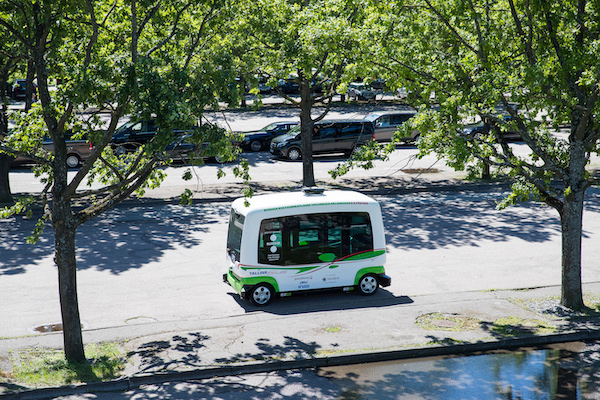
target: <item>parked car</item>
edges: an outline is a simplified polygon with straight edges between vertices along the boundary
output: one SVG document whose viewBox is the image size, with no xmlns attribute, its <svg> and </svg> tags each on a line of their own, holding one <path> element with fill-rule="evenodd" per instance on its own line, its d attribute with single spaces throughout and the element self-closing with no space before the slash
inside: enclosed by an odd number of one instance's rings
<svg viewBox="0 0 600 400">
<path fill-rule="evenodd" d="M 121 154 L 127 152 L 135 151 L 139 146 L 145 144 L 154 138 L 157 132 L 157 128 L 154 120 L 149 120 L 145 121 L 131 121 L 124 124 L 117 129 L 114 134 L 111 143 L 116 152 Z M 181 129 L 177 129 L 172 132 L 175 134 L 182 134 L 187 131 L 193 129 L 193 126 Z"/>
<path fill-rule="evenodd" d="M 483 136 L 489 134 L 491 129 L 493 125 L 493 122 L 487 122 L 481 121 L 474 124 L 470 124 L 464 127 L 463 134 L 469 136 L 474 137 Z M 507 141 L 521 141 L 522 139 L 520 133 L 514 130 L 509 129 L 505 131 L 501 131 L 503 138 Z M 497 107 L 496 111 L 501 119 L 507 122 L 511 121 L 512 117 L 505 108 L 501 107 Z M 518 104 L 510 104 L 509 106 L 518 112 Z"/>
<path fill-rule="evenodd" d="M 475 124 L 470 124 L 466 126 L 463 131 L 463 134 L 476 138 L 476 137 L 488 135 L 490 131 L 493 124 L 489 123 L 480 122 Z M 506 131 L 501 131 L 502 137 L 507 141 L 521 141 L 522 139 L 521 135 L 517 131 L 511 130 Z M 505 121 L 509 121 L 511 119 L 510 115 L 506 115 L 502 117 Z"/>
<path fill-rule="evenodd" d="M 313 154 L 322 154 L 343 153 L 350 155 L 356 148 L 366 144 L 373 136 L 373 124 L 367 121 L 345 120 L 337 120 L 335 121 L 321 121 L 314 124 L 312 143 L 312 150 Z M 286 134 L 279 136 L 271 141 L 270 152 L 277 157 L 286 158 L 292 160 L 300 159 L 302 154 L 301 143 L 300 125 L 297 125 Z"/>
<path fill-rule="evenodd" d="M 359 100 L 370 100 L 374 99 L 376 94 L 371 87 L 363 83 L 359 82 L 353 82 L 348 85 L 347 91 L 347 95 L 350 99 Z"/>
<path fill-rule="evenodd" d="M 192 159 L 197 159 L 201 158 L 205 160 L 213 160 L 219 163 L 225 163 L 235 160 L 225 160 L 218 155 L 214 156 L 210 156 L 206 155 L 208 143 L 204 143 L 201 145 L 194 143 L 190 140 L 191 136 L 190 134 L 184 134 L 180 136 L 165 148 L 166 153 L 174 162 L 185 163 L 189 162 Z"/>
<path fill-rule="evenodd" d="M 259 77 L 257 84 L 257 87 L 260 93 L 271 93 L 273 89 L 267 84 L 268 80 L 267 79 L 263 77 Z"/>
<path fill-rule="evenodd" d="M 294 94 L 299 93 L 299 83 L 294 79 L 280 79 L 278 85 L 278 87 L 283 93 L 288 94 Z"/>
<path fill-rule="evenodd" d="M 374 134 L 373 139 L 379 142 L 389 142 L 392 138 L 399 127 L 415 115 L 416 111 L 411 109 L 411 110 L 388 111 L 371 113 L 364 118 L 365 121 L 372 122 L 374 125 Z M 401 137 L 401 140 L 405 142 L 413 142 L 417 140 L 420 134 L 418 130 L 412 131 L 410 136 Z"/>
<path fill-rule="evenodd" d="M 93 145 L 85 139 L 78 139 L 76 140 L 66 139 L 67 151 L 67 156 L 66 163 L 69 168 L 76 168 L 88 159 L 93 149 Z M 29 158 L 21 156 L 19 156 L 11 163 L 14 165 L 35 164 L 35 161 Z M 54 152 L 54 145 L 51 139 L 47 137 L 45 137 L 42 142 L 43 149 L 49 152 Z"/>
<path fill-rule="evenodd" d="M 12 87 L 12 98 L 16 100 L 22 99 L 23 101 L 26 97 L 26 93 L 27 81 L 26 79 L 17 79 Z M 37 87 L 34 82 L 33 87 L 32 100 L 35 101 L 37 97 Z"/>
<path fill-rule="evenodd" d="M 386 80 L 381 78 L 377 79 L 376 79 L 370 83 L 370 87 L 374 90 L 378 92 L 383 93 L 387 91 Z"/>
<path fill-rule="evenodd" d="M 243 140 L 238 145 L 244 150 L 248 150 L 256 152 L 263 150 L 268 150 L 272 139 L 286 133 L 298 124 L 298 122 L 283 121 L 285 122 L 276 122 L 268 125 L 257 131 L 245 132 Z"/>
</svg>

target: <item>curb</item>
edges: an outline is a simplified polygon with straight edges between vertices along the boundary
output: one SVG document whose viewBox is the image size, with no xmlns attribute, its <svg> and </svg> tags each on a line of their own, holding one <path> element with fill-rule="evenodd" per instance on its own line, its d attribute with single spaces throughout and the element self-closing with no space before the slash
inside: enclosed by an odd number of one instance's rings
<svg viewBox="0 0 600 400">
<path fill-rule="evenodd" d="M 51 399 L 59 396 L 103 392 L 117 392 L 137 389 L 141 386 L 173 382 L 208 379 L 212 378 L 279 371 L 283 370 L 328 367 L 347 365 L 454 355 L 465 356 L 499 350 L 514 350 L 528 347 L 532 348 L 569 342 L 593 340 L 600 340 L 600 331 L 594 330 L 583 330 L 574 332 L 502 339 L 495 341 L 445 345 L 406 349 L 373 351 L 369 352 L 317 357 L 282 361 L 255 361 L 222 366 L 200 368 L 188 371 L 162 372 L 129 377 L 106 382 L 90 383 L 17 391 L 6 394 L 0 394 L 0 399 L 13 400 L 32 400 Z"/>
</svg>

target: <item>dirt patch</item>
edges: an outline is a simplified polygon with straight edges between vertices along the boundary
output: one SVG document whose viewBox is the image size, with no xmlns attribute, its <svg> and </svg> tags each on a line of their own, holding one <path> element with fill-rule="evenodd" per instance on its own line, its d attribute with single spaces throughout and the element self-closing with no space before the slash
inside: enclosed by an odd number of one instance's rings
<svg viewBox="0 0 600 400">
<path fill-rule="evenodd" d="M 463 331 L 474 330 L 480 327 L 480 322 L 478 319 L 464 315 L 447 313 L 429 313 L 418 317 L 416 323 L 427 330 L 450 331 Z"/>
</svg>

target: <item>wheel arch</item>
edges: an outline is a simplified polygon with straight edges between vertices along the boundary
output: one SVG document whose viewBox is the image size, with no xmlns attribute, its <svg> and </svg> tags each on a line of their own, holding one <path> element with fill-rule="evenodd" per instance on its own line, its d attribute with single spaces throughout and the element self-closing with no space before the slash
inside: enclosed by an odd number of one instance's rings
<svg viewBox="0 0 600 400">
<path fill-rule="evenodd" d="M 246 296 L 255 285 L 262 283 L 266 283 L 272 286 L 274 290 L 275 294 L 279 293 L 279 287 L 277 282 L 275 278 L 266 276 L 258 276 L 260 277 L 241 278 L 242 287 L 240 293 Z"/>
<path fill-rule="evenodd" d="M 375 267 L 369 267 L 361 269 L 357 272 L 355 276 L 354 285 L 358 285 L 360 280 L 364 275 L 371 274 L 378 276 L 384 274 L 385 274 L 385 270 L 383 266 L 377 266 Z"/>
</svg>

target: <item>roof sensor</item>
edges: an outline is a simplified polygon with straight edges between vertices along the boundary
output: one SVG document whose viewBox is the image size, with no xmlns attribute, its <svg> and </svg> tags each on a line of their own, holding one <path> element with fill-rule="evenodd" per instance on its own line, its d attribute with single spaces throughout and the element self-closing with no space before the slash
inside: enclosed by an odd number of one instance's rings
<svg viewBox="0 0 600 400">
<path fill-rule="evenodd" d="M 305 195 L 312 195 L 323 194 L 325 189 L 314 186 L 312 187 L 303 187 L 302 190 L 303 191 Z"/>
</svg>

